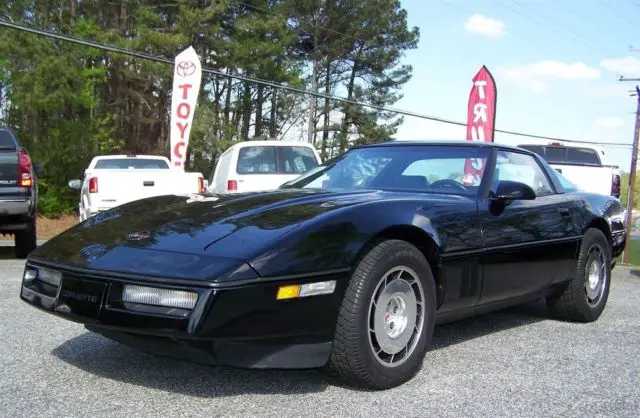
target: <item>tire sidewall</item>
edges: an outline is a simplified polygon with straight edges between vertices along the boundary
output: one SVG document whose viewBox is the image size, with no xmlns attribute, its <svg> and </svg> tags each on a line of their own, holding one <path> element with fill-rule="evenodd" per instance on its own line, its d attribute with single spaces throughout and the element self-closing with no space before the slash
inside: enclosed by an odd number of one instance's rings
<svg viewBox="0 0 640 418">
<path fill-rule="evenodd" d="M 607 303 L 611 284 L 611 254 L 608 241 L 604 235 L 600 230 L 592 229 L 587 232 L 583 241 L 579 258 L 580 262 L 578 266 L 577 273 L 574 279 L 574 289 L 576 296 L 580 296 L 578 300 L 578 306 L 583 315 L 590 320 L 594 320 L 598 318 L 605 308 Z M 598 303 L 594 306 L 588 303 L 584 286 L 587 279 L 587 268 L 591 259 L 590 255 L 591 249 L 597 244 L 604 253 L 605 263 L 605 275 L 604 290 Z"/>
<path fill-rule="evenodd" d="M 362 277 L 364 281 L 362 302 L 358 309 L 357 328 L 364 331 L 358 333 L 358 343 L 367 369 L 374 372 L 377 376 L 376 380 L 382 382 L 389 386 L 394 386 L 402 383 L 407 380 L 420 370 L 425 354 L 431 343 L 435 319 L 435 306 L 436 300 L 434 279 L 428 261 L 417 248 L 408 243 L 401 241 L 396 241 L 376 257 L 372 268 L 368 269 Z M 425 301 L 424 306 L 425 317 L 421 335 L 414 351 L 405 362 L 395 367 L 385 367 L 379 363 L 370 347 L 369 336 L 369 307 L 375 291 L 384 274 L 393 268 L 402 265 L 411 268 L 417 275 L 423 289 Z"/>
</svg>

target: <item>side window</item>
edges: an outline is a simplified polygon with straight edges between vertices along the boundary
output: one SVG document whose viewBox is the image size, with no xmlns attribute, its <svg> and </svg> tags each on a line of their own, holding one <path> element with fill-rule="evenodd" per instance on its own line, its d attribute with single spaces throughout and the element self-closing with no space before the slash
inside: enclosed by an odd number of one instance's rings
<svg viewBox="0 0 640 418">
<path fill-rule="evenodd" d="M 530 186 L 535 192 L 537 196 L 545 196 L 555 193 L 550 182 L 537 162 L 532 156 L 516 152 L 500 150 L 498 151 L 494 179 L 492 186 L 494 192 L 499 181 L 503 181 L 508 180 L 521 182 Z"/>
<path fill-rule="evenodd" d="M 277 173 L 276 160 L 276 151 L 274 146 L 244 146 L 239 151 L 236 170 L 237 174 L 272 174 Z"/>
<path fill-rule="evenodd" d="M 280 159 L 282 163 L 281 172 L 289 174 L 291 173 L 296 174 L 302 174 L 318 166 L 317 160 L 311 148 L 299 146 L 281 146 L 277 148 L 280 154 Z"/>
</svg>

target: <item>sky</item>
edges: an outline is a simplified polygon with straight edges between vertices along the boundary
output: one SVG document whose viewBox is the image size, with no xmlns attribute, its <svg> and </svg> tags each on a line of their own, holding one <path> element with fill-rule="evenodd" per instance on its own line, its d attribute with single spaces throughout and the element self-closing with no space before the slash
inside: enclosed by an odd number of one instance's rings
<svg viewBox="0 0 640 418">
<path fill-rule="evenodd" d="M 466 122 L 467 106 L 473 76 L 484 65 L 490 70 L 497 84 L 496 128 L 546 136 L 601 143 L 608 163 L 619 165 L 622 170 L 629 172 L 637 103 L 637 98 L 629 95 L 635 90 L 635 82 L 618 82 L 620 76 L 640 79 L 640 0 L 401 0 L 402 7 L 407 10 L 409 27 L 420 27 L 419 48 L 407 52 L 403 62 L 413 66 L 413 77 L 403 88 L 404 97 L 392 106 L 418 113 Z M 395 138 L 403 140 L 446 139 L 465 139 L 467 128 L 406 116 Z M 517 145 L 527 143 L 546 143 L 551 141 L 495 133 L 495 142 Z M 607 143 L 623 143 L 629 146 L 612 146 Z"/>
</svg>

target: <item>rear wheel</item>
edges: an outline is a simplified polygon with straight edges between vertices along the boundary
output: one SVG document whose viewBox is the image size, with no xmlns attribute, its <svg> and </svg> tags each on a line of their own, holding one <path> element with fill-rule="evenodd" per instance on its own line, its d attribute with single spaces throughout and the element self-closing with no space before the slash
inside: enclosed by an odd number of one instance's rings
<svg viewBox="0 0 640 418">
<path fill-rule="evenodd" d="M 328 367 L 334 374 L 352 385 L 374 389 L 387 389 L 401 384 L 411 379 L 421 368 L 425 353 L 430 345 L 434 326 L 436 295 L 434 279 L 428 261 L 416 247 L 404 241 L 396 240 L 386 240 L 375 245 L 360 262 L 352 276 L 341 306 Z"/>
<path fill-rule="evenodd" d="M 16 231 L 14 240 L 15 244 L 15 253 L 16 257 L 21 259 L 25 258 L 35 249 L 37 245 L 36 232 L 36 220 L 32 219 L 28 224 L 27 229 L 20 231 Z"/>
<path fill-rule="evenodd" d="M 575 271 L 567 285 L 560 293 L 547 298 L 547 303 L 553 316 L 562 319 L 579 322 L 591 322 L 597 320 L 602 313 L 607 303 L 611 278 L 611 255 L 609 242 L 603 233 L 598 229 L 593 228 L 586 231 L 583 239 Z"/>
</svg>

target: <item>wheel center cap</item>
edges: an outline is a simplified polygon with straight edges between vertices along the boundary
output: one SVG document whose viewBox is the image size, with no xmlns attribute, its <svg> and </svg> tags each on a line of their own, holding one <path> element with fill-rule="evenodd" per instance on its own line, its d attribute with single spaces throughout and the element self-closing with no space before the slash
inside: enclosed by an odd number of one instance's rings
<svg viewBox="0 0 640 418">
<path fill-rule="evenodd" d="M 385 331 L 389 338 L 395 339 L 402 335 L 407 326 L 408 318 L 407 319 L 406 305 L 405 301 L 399 296 L 394 296 L 388 302 L 384 316 Z"/>
</svg>

